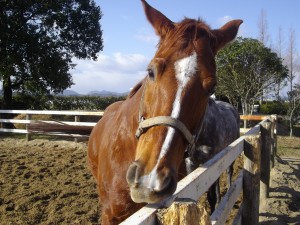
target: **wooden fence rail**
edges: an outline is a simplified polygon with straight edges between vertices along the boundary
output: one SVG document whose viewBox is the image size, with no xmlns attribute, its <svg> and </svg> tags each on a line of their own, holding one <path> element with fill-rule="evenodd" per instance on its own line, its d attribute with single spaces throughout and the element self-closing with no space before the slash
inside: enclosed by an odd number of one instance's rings
<svg viewBox="0 0 300 225">
<path fill-rule="evenodd" d="M 22 134 L 26 134 L 27 140 L 30 140 L 32 134 L 39 134 L 71 137 L 80 138 L 87 138 L 92 130 L 96 123 L 94 122 L 80 122 L 80 116 L 95 116 L 99 117 L 99 118 L 103 116 L 103 111 L 54 111 L 44 110 L 40 111 L 34 110 L 0 110 L 0 132 L 18 133 Z M 55 121 L 33 120 L 32 117 L 34 115 L 55 115 L 70 116 L 74 116 L 74 121 Z M 3 125 L 5 123 L 22 124 L 26 124 L 26 129 L 14 129 L 4 128 Z M 26 116 L 26 119 L 3 119 L 5 114 L 22 114 Z"/>
<path fill-rule="evenodd" d="M 244 158 L 244 168 L 240 172 L 237 179 L 233 183 L 227 192 L 222 198 L 218 206 L 211 216 L 209 224 L 225 224 L 226 219 L 231 211 L 239 196 L 242 194 L 242 201 L 239 211 L 236 215 L 233 224 L 244 224 L 255 225 L 259 223 L 259 211 L 260 207 L 268 196 L 269 191 L 270 173 L 270 157 L 263 157 L 268 154 L 272 156 L 276 152 L 272 150 L 276 144 L 274 132 L 276 133 L 275 126 L 276 122 L 276 117 L 265 117 L 265 119 L 227 147 L 210 160 L 198 168 L 180 181 L 174 194 L 167 199 L 155 205 L 149 204 L 141 209 L 121 223 L 121 225 L 130 225 L 134 224 L 141 225 L 152 225 L 157 224 L 157 214 L 161 208 L 167 208 L 171 206 L 174 201 L 182 199 L 191 199 L 191 201 L 197 201 L 231 164 L 236 160 L 238 156 L 242 154 Z M 189 225 L 200 224 L 199 220 Z M 186 223 L 174 223 L 174 225 L 184 224 Z M 184 213 L 187 217 L 192 214 Z M 190 221 L 188 218 L 182 221 Z M 176 213 L 181 214 L 181 212 Z"/>
<path fill-rule="evenodd" d="M 102 111 L 71 111 L 37 110 L 0 110 L 0 132 L 6 132 L 26 134 L 29 138 L 31 133 L 39 134 L 40 133 L 49 135 L 85 137 L 89 135 L 82 135 L 79 130 L 86 128 L 87 132 L 92 129 L 92 127 L 97 123 L 91 122 L 80 122 L 80 116 L 97 116 L 102 117 L 104 112 Z M 52 121 L 32 120 L 32 115 L 55 115 L 74 116 L 74 121 Z M 271 116 L 265 115 L 240 115 L 241 120 L 254 121 L 261 121 Z M 5 129 L 2 125 L 3 123 L 24 124 L 26 125 L 26 129 Z M 22 114 L 26 116 L 26 119 L 5 119 L 4 114 Z M 245 133 L 251 129 L 249 128 L 241 128 L 241 133 Z M 272 119 L 277 119 L 277 115 L 272 115 Z M 75 133 L 71 134 L 70 131 L 75 131 L 80 133 Z M 89 129 L 86 127 L 91 127 Z"/>
</svg>

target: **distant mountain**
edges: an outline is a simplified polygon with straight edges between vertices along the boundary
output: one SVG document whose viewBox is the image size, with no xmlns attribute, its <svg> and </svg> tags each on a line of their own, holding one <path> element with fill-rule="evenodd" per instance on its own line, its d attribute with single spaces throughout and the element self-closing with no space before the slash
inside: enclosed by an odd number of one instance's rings
<svg viewBox="0 0 300 225">
<path fill-rule="evenodd" d="M 67 89 L 69 90 L 64 90 L 63 93 L 57 94 L 61 96 L 61 95 L 64 96 L 78 96 L 82 95 L 72 90 Z"/>
<path fill-rule="evenodd" d="M 111 91 L 101 90 L 103 91 L 92 91 L 87 94 L 89 96 L 96 96 L 107 97 L 114 96 L 112 97 L 117 97 L 127 95 L 127 93 L 109 92 Z"/>
</svg>

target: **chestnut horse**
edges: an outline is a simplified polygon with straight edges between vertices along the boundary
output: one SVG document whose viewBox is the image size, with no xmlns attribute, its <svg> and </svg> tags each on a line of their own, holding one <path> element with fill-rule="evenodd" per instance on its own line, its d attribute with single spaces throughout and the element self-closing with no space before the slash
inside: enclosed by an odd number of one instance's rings
<svg viewBox="0 0 300 225">
<path fill-rule="evenodd" d="M 147 203 L 155 203 L 172 195 L 176 188 L 178 180 L 185 175 L 185 171 L 180 172 L 180 168 L 185 168 L 184 157 L 187 145 L 194 146 L 194 136 L 205 112 L 208 99 L 216 84 L 216 67 L 214 58 L 217 51 L 227 43 L 234 39 L 242 20 L 232 20 L 219 29 L 213 31 L 202 20 L 185 19 L 178 23 L 174 23 L 160 12 L 150 6 L 146 1 L 142 0 L 146 16 L 160 38 L 157 51 L 147 69 L 148 74 L 131 92 L 125 101 L 115 103 L 107 108 L 102 118 L 94 128 L 90 136 L 88 147 L 88 158 L 92 173 L 97 183 L 99 196 L 102 207 L 102 225 L 118 224 Z"/>
</svg>

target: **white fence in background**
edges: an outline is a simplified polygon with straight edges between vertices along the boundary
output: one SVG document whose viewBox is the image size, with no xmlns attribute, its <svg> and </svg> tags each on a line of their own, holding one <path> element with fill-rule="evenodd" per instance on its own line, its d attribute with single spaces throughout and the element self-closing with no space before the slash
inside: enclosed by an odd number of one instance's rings
<svg viewBox="0 0 300 225">
<path fill-rule="evenodd" d="M 42 134 L 60 136 L 85 138 L 89 135 L 82 135 L 75 132 L 81 129 L 79 127 L 90 127 L 90 131 L 95 126 L 96 122 L 80 122 L 80 116 L 98 116 L 99 118 L 103 116 L 103 111 L 62 111 L 40 110 L 42 111 L 34 110 L 0 110 L 0 132 L 18 133 L 22 134 L 26 134 L 29 141 L 31 134 Z M 40 130 L 38 131 L 33 131 L 29 129 L 32 124 L 40 125 L 44 125 L 45 127 L 49 127 L 54 126 L 64 128 L 62 127 L 72 126 L 78 130 L 74 129 L 74 133 L 66 133 L 61 130 L 55 131 L 44 132 Z M 32 115 L 57 115 L 70 116 L 74 116 L 74 121 L 52 121 L 36 120 L 32 120 Z M 3 123 L 22 124 L 26 124 L 26 129 L 13 129 L 3 128 Z M 3 119 L 3 114 L 21 114 L 25 115 L 26 119 Z"/>
</svg>

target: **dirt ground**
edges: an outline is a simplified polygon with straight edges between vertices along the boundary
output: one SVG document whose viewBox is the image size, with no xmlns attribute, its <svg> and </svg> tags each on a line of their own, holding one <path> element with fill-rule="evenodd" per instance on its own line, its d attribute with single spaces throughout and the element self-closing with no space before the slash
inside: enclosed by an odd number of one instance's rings
<svg viewBox="0 0 300 225">
<path fill-rule="evenodd" d="M 278 156 L 275 163 L 275 167 L 271 171 L 270 193 L 268 198 L 260 214 L 260 224 L 267 225 L 272 225 L 293 224 L 300 225 L 300 138 L 279 137 L 278 142 Z"/>
<path fill-rule="evenodd" d="M 86 142 L 78 143 L 70 141 L 63 141 L 40 139 L 35 139 L 29 142 L 24 139 L 5 138 L 0 136 L 0 225 L 15 224 L 93 224 L 97 224 L 99 217 L 99 209 L 98 202 L 94 180 L 88 168 L 86 155 L 87 147 Z M 288 152 L 281 149 L 276 166 L 272 171 L 272 176 L 270 197 L 260 215 L 261 224 L 300 224 L 300 139 L 289 139 L 279 138 L 278 143 L 293 143 L 292 151 Z"/>
<path fill-rule="evenodd" d="M 87 143 L 77 143 L 70 141 L 53 141 L 36 139 L 28 142 L 24 139 L 0 138 L 0 225 L 14 224 L 82 224 L 97 224 L 99 212 L 98 201 L 93 177 L 88 169 L 86 155 L 87 147 Z"/>
</svg>

